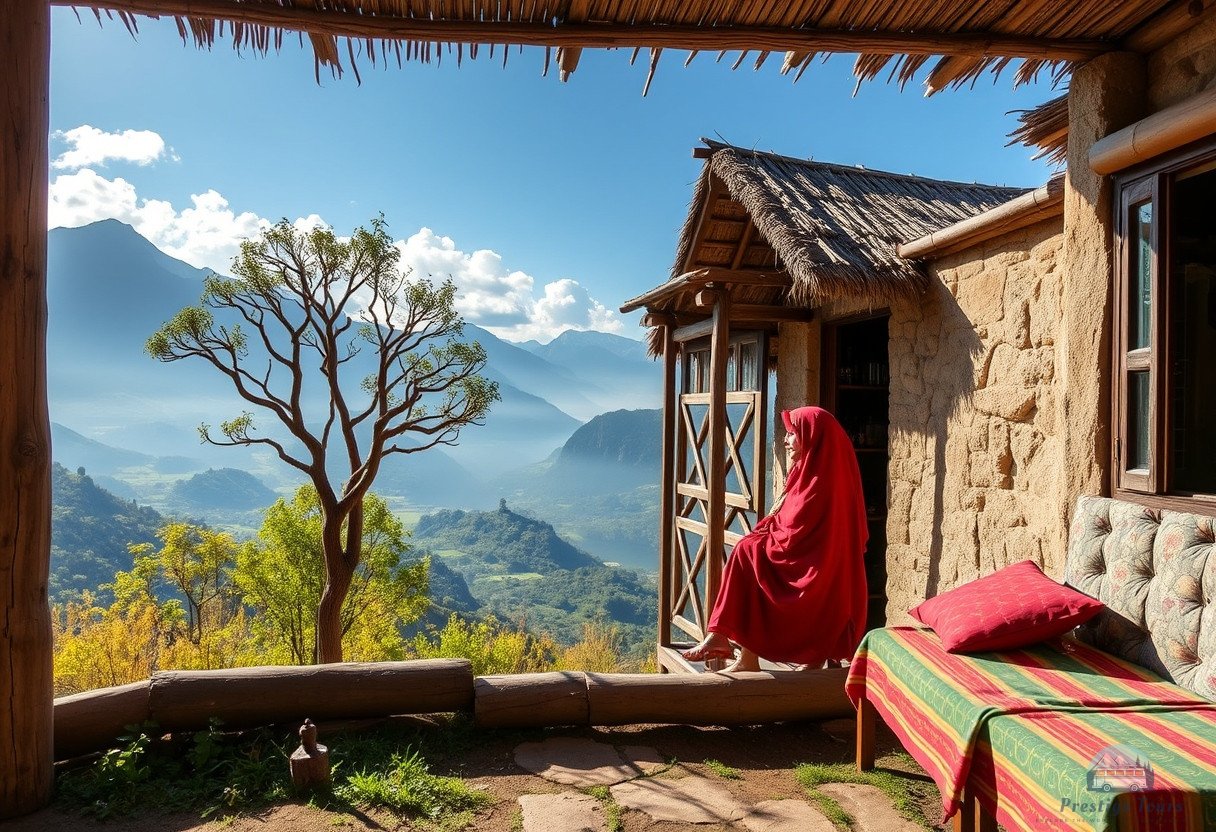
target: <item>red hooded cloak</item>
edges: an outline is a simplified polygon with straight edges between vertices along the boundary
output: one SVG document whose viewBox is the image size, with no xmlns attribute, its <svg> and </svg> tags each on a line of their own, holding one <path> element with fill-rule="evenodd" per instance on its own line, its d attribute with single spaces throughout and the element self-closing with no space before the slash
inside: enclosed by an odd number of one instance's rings
<svg viewBox="0 0 1216 832">
<path fill-rule="evenodd" d="M 707 629 L 722 634 L 767 660 L 820 665 L 826 660 L 850 659 L 865 631 L 868 595 L 863 558 L 868 532 L 860 475 L 854 448 L 842 427 L 828 411 L 812 405 L 781 413 L 787 430 L 798 435 L 803 455 L 789 470 L 783 502 L 736 545 L 726 563 L 721 586 Z"/>
</svg>

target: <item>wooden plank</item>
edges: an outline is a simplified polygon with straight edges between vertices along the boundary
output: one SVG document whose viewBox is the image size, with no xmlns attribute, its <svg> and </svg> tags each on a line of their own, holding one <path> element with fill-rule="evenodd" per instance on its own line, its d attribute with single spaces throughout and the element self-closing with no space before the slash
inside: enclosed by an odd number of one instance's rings
<svg viewBox="0 0 1216 832">
<path fill-rule="evenodd" d="M 349 13 L 273 5 L 255 5 L 227 0 L 104 0 L 95 3 L 78 0 L 51 0 L 51 5 L 93 7 L 153 16 L 174 16 L 232 21 L 337 37 L 374 38 L 428 42 L 474 43 L 591 48 L 661 48 L 721 51 L 793 51 L 1028 58 L 1046 60 L 1086 60 L 1113 49 L 1115 44 L 1098 40 L 1063 38 L 1041 38 L 984 32 L 974 34 L 929 32 L 919 33 L 756 26 L 709 26 L 603 23 L 548 23 L 450 20 Z"/>
<path fill-rule="evenodd" d="M 869 771 L 874 768 L 875 758 L 875 733 L 877 713 L 873 705 L 864 695 L 859 703 L 856 714 L 856 742 L 855 746 L 856 760 L 856 767 L 859 772 Z"/>
<path fill-rule="evenodd" d="M 709 405 L 712 401 L 712 393 L 685 393 L 680 396 L 681 402 L 690 405 Z M 752 399 L 753 395 L 753 391 L 728 391 L 726 394 L 726 404 L 742 404 L 749 403 Z"/>
<path fill-rule="evenodd" d="M 673 625 L 690 636 L 696 643 L 704 638 L 704 631 L 697 623 L 690 621 L 686 618 L 680 615 L 673 616 Z"/>
<path fill-rule="evenodd" d="M 675 674 L 694 674 L 700 671 L 681 656 L 679 649 L 671 646 L 659 645 L 657 651 L 657 658 L 660 665 L 667 672 Z"/>
<path fill-rule="evenodd" d="M 718 290 L 712 318 L 713 326 L 710 351 L 710 391 L 707 479 L 705 483 L 709 490 L 707 505 L 706 570 L 706 592 L 705 599 L 707 615 L 712 610 L 719 592 L 725 556 L 724 538 L 725 506 L 725 441 L 727 418 L 727 366 L 730 347 L 730 295 L 728 290 Z"/>
<path fill-rule="evenodd" d="M 26 0 L 0 0 L 0 47 L 5 77 L 0 87 L 0 275 L 0 669 L 0 819 L 29 813 L 50 801 L 53 780 L 53 699 L 52 632 L 48 595 L 51 534 L 51 443 L 46 381 L 46 291 L 48 172 L 50 13 L 48 4 Z"/>
<path fill-rule="evenodd" d="M 150 718 L 149 690 L 150 680 L 144 680 L 127 685 L 98 689 L 54 699 L 54 756 L 56 760 L 64 760 L 87 753 L 113 747 L 116 738 L 124 734 L 127 726 L 142 724 Z"/>
<path fill-rule="evenodd" d="M 217 671 L 162 671 L 153 675 L 150 688 L 150 716 L 164 731 L 195 730 L 205 727 L 211 715 L 220 717 L 228 728 L 243 728 L 289 720 L 375 717 L 400 714 L 472 711 L 474 701 L 473 678 L 470 661 L 463 659 L 440 659 L 415 661 L 237 668 Z"/>
<path fill-rule="evenodd" d="M 705 673 L 692 675 L 622 674 L 587 673 L 587 687 L 591 725 L 621 725 L 641 723 L 658 723 L 704 725 L 735 725 L 799 719 L 826 719 L 848 716 L 854 711 L 844 691 L 846 668 L 800 671 L 765 671 L 750 673 Z"/>
<path fill-rule="evenodd" d="M 1124 46 L 1130 50 L 1147 54 L 1155 51 L 1188 31 L 1198 24 L 1216 14 L 1216 4 L 1209 0 L 1197 4 L 1192 0 L 1177 0 L 1129 34 L 1124 41 Z"/>
<path fill-rule="evenodd" d="M 681 495 L 708 502 L 709 489 L 686 483 L 680 483 L 677 487 L 677 492 Z M 753 508 L 747 495 L 727 491 L 726 498 L 726 506 L 747 509 Z"/>
<path fill-rule="evenodd" d="M 544 727 L 562 725 L 587 725 L 589 713 L 584 673 L 569 671 L 486 676 L 474 679 L 474 720 L 477 727 L 510 728 Z"/>
<path fill-rule="evenodd" d="M 678 580 L 678 565 L 674 556 L 674 535 L 676 470 L 675 461 L 677 421 L 679 417 L 676 387 L 676 369 L 678 353 L 673 337 L 674 322 L 668 321 L 663 328 L 663 350 L 664 384 L 661 470 L 660 475 L 659 537 L 658 636 L 660 645 L 668 643 L 670 638 L 672 605 L 675 585 Z"/>
<path fill-rule="evenodd" d="M 681 343 L 698 339 L 711 334 L 713 329 L 713 321 L 711 317 L 704 320 L 683 326 L 675 330 L 673 334 L 674 340 Z"/>
</svg>

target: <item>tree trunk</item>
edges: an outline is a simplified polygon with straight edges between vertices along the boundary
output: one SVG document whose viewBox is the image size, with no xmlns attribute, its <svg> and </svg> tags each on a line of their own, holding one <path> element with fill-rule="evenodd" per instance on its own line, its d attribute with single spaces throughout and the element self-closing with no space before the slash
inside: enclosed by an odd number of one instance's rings
<svg viewBox="0 0 1216 832">
<path fill-rule="evenodd" d="M 322 593 L 317 616 L 315 656 L 318 664 L 339 662 L 343 661 L 341 611 L 352 581 L 354 566 L 349 563 L 342 545 L 341 518 L 335 517 L 336 512 L 322 505 L 324 516 L 322 537 L 326 567 L 326 584 Z"/>
<path fill-rule="evenodd" d="M 0 162 L 0 484 L 0 669 L 0 819 L 25 814 L 47 803 L 52 789 L 53 732 L 52 635 L 48 596 L 51 504 L 50 435 L 46 383 L 46 264 L 50 22 L 48 3 L 25 0 L 0 0 Z"/>
</svg>

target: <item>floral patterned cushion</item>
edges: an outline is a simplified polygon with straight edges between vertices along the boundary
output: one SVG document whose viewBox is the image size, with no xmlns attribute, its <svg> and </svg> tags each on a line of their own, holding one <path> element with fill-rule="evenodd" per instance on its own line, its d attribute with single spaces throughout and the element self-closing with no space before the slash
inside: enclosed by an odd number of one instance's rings
<svg viewBox="0 0 1216 832">
<path fill-rule="evenodd" d="M 1145 667 L 1209 699 L 1216 700 L 1216 605 L 1208 605 L 1216 597 L 1215 518 L 1155 509 L 1107 498 L 1081 497 L 1072 520 L 1064 577 L 1066 583 L 1102 601 L 1107 608 L 1075 632 L 1079 639 Z"/>
</svg>

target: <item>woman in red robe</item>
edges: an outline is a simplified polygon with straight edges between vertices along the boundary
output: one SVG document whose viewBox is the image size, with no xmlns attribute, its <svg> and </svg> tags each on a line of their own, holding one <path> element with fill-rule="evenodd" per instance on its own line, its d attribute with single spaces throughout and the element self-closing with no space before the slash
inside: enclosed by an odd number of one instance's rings
<svg viewBox="0 0 1216 832">
<path fill-rule="evenodd" d="M 865 630 L 868 596 L 863 559 L 868 533 L 860 476 L 853 446 L 842 427 L 830 413 L 818 407 L 810 406 L 782 412 L 790 464 L 785 491 L 772 512 L 737 543 L 728 559 L 704 640 L 681 655 L 692 662 L 730 658 L 734 653 L 731 641 L 740 646 L 740 656 L 726 671 L 759 671 L 759 656 L 772 661 L 797 663 L 813 668 L 851 658 Z"/>
</svg>

